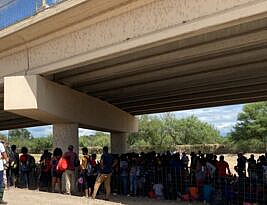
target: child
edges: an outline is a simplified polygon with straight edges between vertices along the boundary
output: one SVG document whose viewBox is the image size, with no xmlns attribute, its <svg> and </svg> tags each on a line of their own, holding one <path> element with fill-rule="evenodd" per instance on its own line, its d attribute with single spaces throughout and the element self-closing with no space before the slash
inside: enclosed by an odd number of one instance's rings
<svg viewBox="0 0 267 205">
<path fill-rule="evenodd" d="M 153 189 L 155 194 L 155 197 L 158 199 L 164 199 L 163 188 L 164 188 L 162 184 L 160 183 L 162 182 L 159 182 L 153 185 Z"/>
</svg>

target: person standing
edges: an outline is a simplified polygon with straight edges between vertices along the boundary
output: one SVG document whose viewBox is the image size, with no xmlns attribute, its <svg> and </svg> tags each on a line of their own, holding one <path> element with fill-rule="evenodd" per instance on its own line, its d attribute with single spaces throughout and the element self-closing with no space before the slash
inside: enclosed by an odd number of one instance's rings
<svg viewBox="0 0 267 205">
<path fill-rule="evenodd" d="M 91 193 L 91 195 L 94 189 L 94 185 L 98 174 L 99 168 L 99 167 L 96 160 L 97 156 L 95 153 L 93 154 L 92 155 L 91 162 L 92 170 L 90 175 L 89 173 L 89 179 L 90 183 Z"/>
<path fill-rule="evenodd" d="M 89 185 L 89 175 L 91 168 L 91 162 L 90 158 L 88 154 L 88 150 L 85 146 L 82 150 L 83 155 L 81 160 L 80 171 L 80 178 L 84 179 L 81 181 L 83 182 L 81 187 L 81 191 L 84 191 L 84 195 L 87 197 L 89 197 L 91 194 L 91 187 Z M 90 171 L 89 169 L 90 166 Z"/>
<path fill-rule="evenodd" d="M 230 170 L 229 165 L 224 159 L 224 157 L 225 156 L 221 155 L 218 162 L 216 167 L 217 169 L 218 178 L 218 182 L 219 188 L 222 188 L 220 189 L 224 190 L 226 183 L 227 179 L 226 181 L 227 174 L 226 174 L 228 171 L 228 175 L 231 175 L 231 171 Z"/>
<path fill-rule="evenodd" d="M 1 152 L 0 161 L 0 204 L 7 204 L 7 202 L 3 201 L 4 189 L 4 182 L 3 184 L 4 176 L 3 178 L 4 174 L 4 165 L 7 164 L 8 160 L 8 158 L 3 143 L 0 143 L 0 154 Z"/>
<path fill-rule="evenodd" d="M 11 186 L 15 185 L 16 188 L 18 184 L 17 185 L 18 180 L 19 170 L 19 156 L 17 152 L 16 151 L 16 145 L 12 145 L 11 148 L 11 154 L 9 160 L 9 166 L 10 172 L 9 185 Z"/>
<path fill-rule="evenodd" d="M 64 172 L 65 176 L 66 184 L 66 194 L 74 194 L 75 192 L 75 168 L 80 165 L 78 155 L 72 150 L 74 149 L 73 145 L 69 145 L 68 147 L 68 151 L 65 153 L 64 153 L 63 157 L 67 160 L 68 164 L 66 171 Z"/>
<path fill-rule="evenodd" d="M 26 147 L 22 147 L 21 149 L 21 153 L 22 153 L 19 158 L 19 166 L 20 172 L 19 176 L 20 180 L 20 185 L 18 185 L 22 188 L 29 188 L 29 174 L 30 170 L 29 161 L 28 148 Z"/>
<path fill-rule="evenodd" d="M 187 171 L 188 171 L 189 159 L 185 152 L 184 153 L 183 151 L 181 160 L 182 162 L 183 168 Z"/>
<path fill-rule="evenodd" d="M 109 147 L 105 146 L 103 148 L 103 153 L 101 157 L 100 166 L 100 172 L 97 177 L 95 184 L 94 189 L 92 196 L 93 199 L 95 199 L 96 195 L 101 184 L 104 182 L 105 191 L 106 193 L 106 198 L 104 199 L 109 200 L 110 198 L 110 185 L 112 170 L 112 158 L 110 154 L 108 152 L 108 148 Z"/>
<path fill-rule="evenodd" d="M 129 167 L 128 160 L 126 154 L 122 154 L 121 156 L 120 165 L 120 176 L 121 186 L 121 190 L 122 194 L 127 195 L 128 195 L 128 186 L 129 176 L 128 178 L 129 174 Z"/>
<path fill-rule="evenodd" d="M 241 177 L 245 177 L 246 175 L 246 168 L 245 170 L 246 166 L 247 158 L 245 156 L 244 157 L 242 153 L 238 153 L 237 164 L 237 166 L 235 166 L 235 170 L 236 170 L 240 178 Z"/>
<path fill-rule="evenodd" d="M 231 175 L 231 170 L 230 172 L 229 164 L 224 160 L 224 156 L 222 155 L 221 154 L 219 162 L 217 163 L 218 175 L 220 178 L 225 178 L 227 176 L 226 171 L 228 171 L 228 175 Z"/>
<path fill-rule="evenodd" d="M 21 149 L 21 153 L 22 153 L 19 159 L 19 168 L 20 172 L 19 176 L 20 180 L 20 187 L 23 188 L 36 189 L 37 187 L 36 172 L 36 166 L 34 157 L 29 154 L 28 153 L 28 148 L 26 147 L 22 147 Z"/>
<path fill-rule="evenodd" d="M 254 160 L 254 156 L 255 155 L 251 154 L 249 159 L 247 160 L 248 164 L 248 170 L 247 168 L 249 177 L 252 181 L 255 181 L 257 178 L 257 173 L 256 168 L 257 170 L 257 164 L 255 158 Z"/>
<path fill-rule="evenodd" d="M 48 152 L 48 150 L 45 150 L 44 154 L 41 157 L 40 162 L 41 168 L 41 172 L 39 180 L 39 190 L 45 191 L 49 191 L 51 187 L 51 183 L 52 179 L 51 172 L 52 165 L 51 164 L 51 159 L 52 153 Z"/>
<path fill-rule="evenodd" d="M 52 192 L 55 192 L 56 188 L 56 186 L 57 184 L 59 188 L 59 192 L 62 193 L 62 184 L 61 186 L 62 180 L 62 172 L 61 172 L 57 170 L 57 166 L 59 161 L 62 156 L 62 152 L 61 148 L 55 148 L 53 152 L 53 157 L 51 161 L 51 165 L 52 169 L 51 168 L 52 174 Z"/>
<path fill-rule="evenodd" d="M 136 158 L 132 158 L 130 164 L 129 172 L 130 186 L 130 193 L 132 196 L 136 196 L 137 192 L 137 165 Z"/>
</svg>

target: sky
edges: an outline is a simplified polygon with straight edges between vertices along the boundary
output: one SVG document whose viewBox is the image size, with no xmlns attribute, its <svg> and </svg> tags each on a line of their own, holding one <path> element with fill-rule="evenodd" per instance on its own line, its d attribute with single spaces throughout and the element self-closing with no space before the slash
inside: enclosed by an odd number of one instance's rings
<svg viewBox="0 0 267 205">
<path fill-rule="evenodd" d="M 215 107 L 200 109 L 189 110 L 183 111 L 175 112 L 177 118 L 182 118 L 187 117 L 193 115 L 199 118 L 201 121 L 206 122 L 212 125 L 219 130 L 221 135 L 224 136 L 231 131 L 235 124 L 236 124 L 238 115 L 242 110 L 243 106 L 243 104 L 238 104 L 240 105 L 233 105 L 227 106 Z"/>
<path fill-rule="evenodd" d="M 39 7 L 40 9 L 41 4 L 41 0 L 0 0 L 0 29 L 2 29 L 6 27 L 31 16 L 38 12 Z M 46 3 L 51 6 L 57 2 L 63 1 L 61 0 L 46 0 Z"/>
<path fill-rule="evenodd" d="M 179 119 L 188 117 L 192 115 L 198 117 L 201 121 L 206 122 L 212 125 L 217 129 L 219 130 L 222 136 L 226 136 L 228 132 L 230 132 L 233 127 L 236 124 L 238 113 L 242 112 L 243 104 L 238 105 L 224 106 L 199 109 L 188 110 L 182 111 L 174 112 L 177 118 Z M 28 129 L 32 134 L 35 137 L 41 137 L 46 136 L 50 134 L 52 134 L 52 126 L 42 126 L 38 127 L 28 128 Z M 85 129 L 81 129 L 80 127 L 79 132 L 79 136 L 92 134 L 96 131 Z M 4 134 L 7 135 L 7 131 L 2 131 L 0 134 Z"/>
</svg>

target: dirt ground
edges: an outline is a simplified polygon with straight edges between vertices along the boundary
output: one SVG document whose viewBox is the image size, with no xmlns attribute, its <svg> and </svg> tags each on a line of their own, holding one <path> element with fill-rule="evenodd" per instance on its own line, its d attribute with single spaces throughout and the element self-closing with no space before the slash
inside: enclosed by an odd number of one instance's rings
<svg viewBox="0 0 267 205">
<path fill-rule="evenodd" d="M 229 162 L 228 163 L 232 174 L 237 174 L 235 170 L 234 172 L 234 166 L 236 166 L 237 162 L 237 154 L 225 154 L 224 157 L 225 157 L 225 161 Z M 257 158 L 258 159 L 260 155 L 265 155 L 263 154 L 252 153 L 248 153 L 243 155 L 248 159 L 249 159 L 251 154 L 254 154 L 254 157 L 257 162 Z M 219 154 L 218 156 L 218 161 L 219 159 Z"/>
<path fill-rule="evenodd" d="M 92 200 L 93 199 L 88 199 L 84 197 L 77 197 L 51 193 L 35 191 L 31 191 L 26 189 L 20 189 L 12 188 L 5 191 L 4 200 L 8 202 L 9 205 L 74 205 L 72 204 L 79 205 L 136 205 L 174 205 L 187 205 L 188 203 L 177 201 L 160 200 L 138 197 L 132 197 L 112 196 L 111 201 L 107 201 L 101 200 L 103 196 L 99 196 L 100 199 Z M 194 203 L 194 205 L 199 205 L 202 203 Z"/>
</svg>

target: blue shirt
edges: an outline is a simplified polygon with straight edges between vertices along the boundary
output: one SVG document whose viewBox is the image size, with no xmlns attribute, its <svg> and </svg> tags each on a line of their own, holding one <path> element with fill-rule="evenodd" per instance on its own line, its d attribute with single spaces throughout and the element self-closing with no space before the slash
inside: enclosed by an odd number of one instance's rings
<svg viewBox="0 0 267 205">
<path fill-rule="evenodd" d="M 112 158 L 110 154 L 106 153 L 104 153 L 101 157 L 102 162 L 103 160 L 103 166 L 100 171 L 100 173 L 107 174 L 113 173 L 112 172 Z"/>
</svg>

